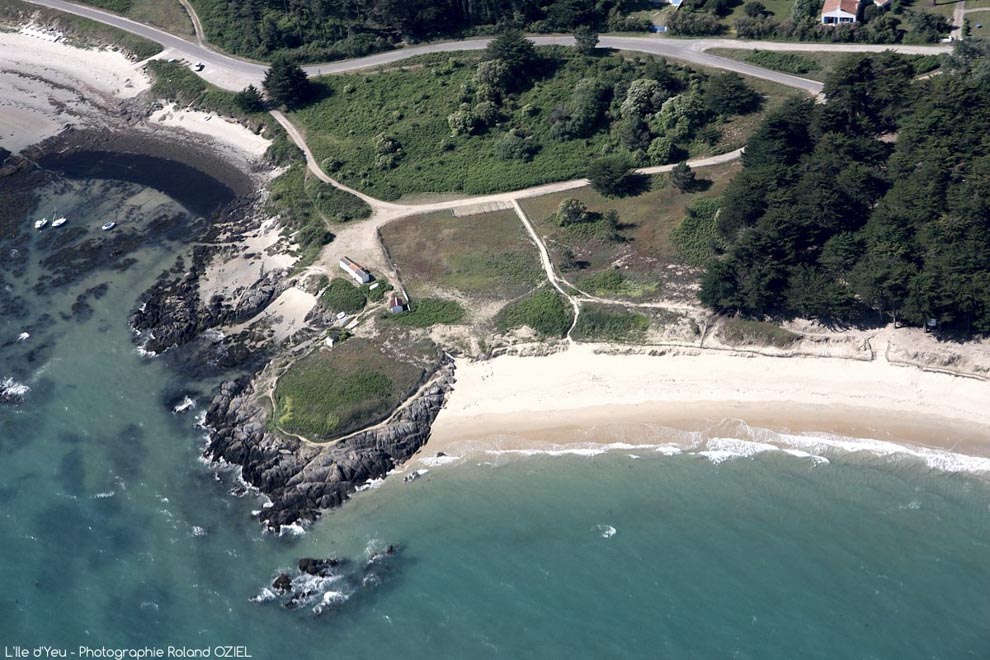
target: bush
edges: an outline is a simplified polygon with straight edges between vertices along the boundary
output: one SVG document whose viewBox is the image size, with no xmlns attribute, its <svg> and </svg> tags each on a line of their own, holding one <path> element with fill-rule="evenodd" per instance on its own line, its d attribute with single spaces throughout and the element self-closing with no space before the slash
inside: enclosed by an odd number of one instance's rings
<svg viewBox="0 0 990 660">
<path fill-rule="evenodd" d="M 455 301 L 440 299 L 424 299 L 412 305 L 411 311 L 398 314 L 388 314 L 385 318 L 389 321 L 399 325 L 420 328 L 427 328 L 440 324 L 455 324 L 462 320 L 466 313 L 462 306 Z"/>
<path fill-rule="evenodd" d="M 649 326 L 649 320 L 646 316 L 620 308 L 597 306 L 585 306 L 578 318 L 573 334 L 582 340 L 599 341 L 613 341 L 618 342 L 642 339 Z"/>
<path fill-rule="evenodd" d="M 618 196 L 625 193 L 629 184 L 630 165 L 629 160 L 624 156 L 618 155 L 603 158 L 593 161 L 589 167 L 587 176 L 594 190 L 607 197 Z"/>
<path fill-rule="evenodd" d="M 499 331 L 504 332 L 527 325 L 543 337 L 564 337 L 571 325 L 573 317 L 571 309 L 555 289 L 543 288 L 524 298 L 507 305 L 495 316 L 495 324 Z"/>
<path fill-rule="evenodd" d="M 764 322 L 740 319 L 727 319 L 719 331 L 719 338 L 725 343 L 733 346 L 746 345 L 753 345 L 774 346 L 780 348 L 787 348 L 800 339 L 799 335 L 773 324 Z"/>
<path fill-rule="evenodd" d="M 755 50 L 745 55 L 745 61 L 762 67 L 791 74 L 800 75 L 810 73 L 820 69 L 820 65 L 814 60 L 798 53 L 781 52 L 764 50 Z"/>
<path fill-rule="evenodd" d="M 727 243 L 718 230 L 717 220 L 720 203 L 719 198 L 704 198 L 694 201 L 687 209 L 687 215 L 671 234 L 671 240 L 677 248 L 682 260 L 689 265 L 702 268 L 727 248 Z"/>
<path fill-rule="evenodd" d="M 711 13 L 686 11 L 682 9 L 672 14 L 667 23 L 668 30 L 674 35 L 695 36 L 706 36 L 719 35 L 724 31 L 724 27 L 717 17 Z"/>
<path fill-rule="evenodd" d="M 342 278 L 334 278 L 321 295 L 319 300 L 320 304 L 334 312 L 344 312 L 350 314 L 360 311 L 365 307 L 367 299 L 362 289 L 355 286 Z"/>
<path fill-rule="evenodd" d="M 512 129 L 497 143 L 495 149 L 500 159 L 507 160 L 517 160 L 528 161 L 532 159 L 539 149 L 539 145 L 531 138 L 518 129 Z"/>
</svg>

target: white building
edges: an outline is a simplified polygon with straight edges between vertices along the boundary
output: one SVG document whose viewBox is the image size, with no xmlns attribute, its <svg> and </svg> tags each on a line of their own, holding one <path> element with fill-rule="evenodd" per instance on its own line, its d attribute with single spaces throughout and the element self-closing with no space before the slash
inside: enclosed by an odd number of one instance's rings
<svg viewBox="0 0 990 660">
<path fill-rule="evenodd" d="M 852 24 L 857 22 L 857 15 L 859 7 L 859 0 L 825 0 L 822 7 L 821 14 L 821 24 L 826 25 Z"/>
<path fill-rule="evenodd" d="M 340 260 L 339 264 L 340 268 L 353 278 L 360 284 L 365 284 L 372 281 L 372 277 L 369 271 L 364 268 L 345 256 Z"/>
</svg>

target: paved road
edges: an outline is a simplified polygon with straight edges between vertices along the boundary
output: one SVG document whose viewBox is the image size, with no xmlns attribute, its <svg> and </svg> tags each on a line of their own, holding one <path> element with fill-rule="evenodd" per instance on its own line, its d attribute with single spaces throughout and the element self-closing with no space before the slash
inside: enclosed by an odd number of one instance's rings
<svg viewBox="0 0 990 660">
<path fill-rule="evenodd" d="M 781 73 L 707 53 L 710 48 L 733 48 L 799 51 L 867 52 L 891 49 L 902 53 L 919 54 L 946 52 L 950 46 L 920 46 L 849 44 L 787 43 L 713 39 L 675 39 L 667 37 L 643 37 L 602 36 L 598 45 L 604 47 L 655 54 L 706 66 L 738 72 L 817 94 L 821 91 L 821 83 Z M 230 90 L 239 90 L 250 84 L 259 85 L 266 68 L 264 64 L 241 60 L 215 51 L 207 47 L 160 30 L 101 10 L 60 0 L 26 0 L 29 2 L 89 18 L 161 43 L 167 49 L 167 55 L 206 64 L 202 76 L 219 87 Z M 461 41 L 432 43 L 378 54 L 363 58 L 306 66 L 306 71 L 311 75 L 345 72 L 392 63 L 421 54 L 483 49 L 490 40 L 481 38 Z M 537 45 L 572 44 L 573 38 L 565 36 L 538 36 L 532 38 Z"/>
</svg>

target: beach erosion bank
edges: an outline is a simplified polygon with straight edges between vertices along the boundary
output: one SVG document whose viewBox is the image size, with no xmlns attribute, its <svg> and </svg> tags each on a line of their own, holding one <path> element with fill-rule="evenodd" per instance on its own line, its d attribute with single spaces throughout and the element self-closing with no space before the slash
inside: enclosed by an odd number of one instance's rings
<svg viewBox="0 0 990 660">
<path fill-rule="evenodd" d="M 543 357 L 504 356 L 486 361 L 458 361 L 455 387 L 421 454 L 420 462 L 437 463 L 436 454 L 467 459 L 534 454 L 597 454 L 607 450 L 700 451 L 715 459 L 779 449 L 823 457 L 838 452 L 865 451 L 873 454 L 914 456 L 934 468 L 975 472 L 990 471 L 990 409 L 986 405 L 990 388 L 986 381 L 893 364 L 880 355 L 872 361 L 821 357 L 771 357 L 745 352 L 669 349 L 661 354 L 613 354 L 606 346 L 580 345 Z"/>
</svg>

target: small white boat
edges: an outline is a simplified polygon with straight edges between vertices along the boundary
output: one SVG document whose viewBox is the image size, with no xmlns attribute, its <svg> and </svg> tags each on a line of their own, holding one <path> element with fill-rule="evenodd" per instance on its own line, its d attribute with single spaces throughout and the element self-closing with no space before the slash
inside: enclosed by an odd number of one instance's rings
<svg viewBox="0 0 990 660">
<path fill-rule="evenodd" d="M 52 221 L 52 227 L 59 227 L 63 225 L 67 222 L 67 218 L 63 216 L 57 218 Z"/>
<path fill-rule="evenodd" d="M 113 229 L 116 225 L 117 224 L 113 221 L 109 221 L 101 226 L 102 231 L 108 231 Z"/>
<path fill-rule="evenodd" d="M 47 225 L 48 221 L 47 217 L 36 221 L 34 224 L 35 229 L 39 230 L 43 228 Z"/>
</svg>

